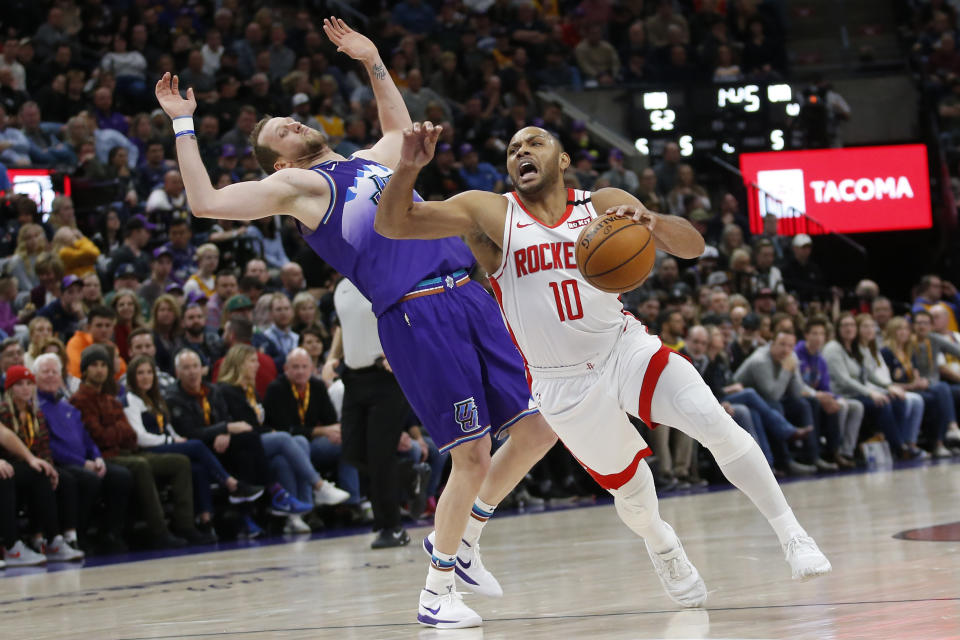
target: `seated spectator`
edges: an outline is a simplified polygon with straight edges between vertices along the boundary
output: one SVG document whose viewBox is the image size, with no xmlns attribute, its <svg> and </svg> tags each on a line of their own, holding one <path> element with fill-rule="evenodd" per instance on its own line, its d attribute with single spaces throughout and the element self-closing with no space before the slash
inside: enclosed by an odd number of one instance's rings
<svg viewBox="0 0 960 640">
<path fill-rule="evenodd" d="M 574 48 L 574 54 L 587 86 L 611 86 L 620 75 L 620 58 L 615 48 L 607 41 L 603 39 L 603 24 L 592 24 L 587 27 L 584 39 Z"/>
<path fill-rule="evenodd" d="M 68 373 L 77 378 L 82 378 L 81 365 L 83 352 L 90 346 L 95 344 L 115 346 L 112 341 L 116 319 L 116 313 L 112 308 L 103 306 L 94 306 L 87 317 L 87 331 L 76 331 L 67 343 L 66 347 L 68 362 Z M 126 373 L 126 365 L 124 359 L 120 358 L 117 361 L 120 365 L 115 374 L 118 380 Z"/>
<path fill-rule="evenodd" d="M 40 284 L 39 277 L 36 272 L 36 264 L 41 255 L 48 250 L 48 242 L 43 227 L 38 224 L 29 223 L 21 226 L 17 235 L 17 244 L 15 252 L 8 261 L 9 266 L 4 267 L 17 278 L 19 291 L 29 291 Z"/>
<path fill-rule="evenodd" d="M 259 435 L 248 422 L 233 418 L 222 394 L 218 388 L 203 381 L 199 357 L 190 349 L 181 349 L 176 356 L 177 383 L 165 394 L 165 400 L 170 412 L 171 424 L 175 432 L 189 439 L 199 440 L 214 451 L 226 470 L 249 485 L 266 486 L 269 475 L 267 461 Z"/>
<path fill-rule="evenodd" d="M 176 453 L 185 455 L 190 459 L 193 478 L 194 502 L 197 515 L 197 527 L 202 533 L 215 535 L 212 523 L 213 504 L 210 485 L 217 482 L 230 493 L 230 501 L 234 503 L 255 501 L 263 492 L 263 486 L 248 485 L 229 474 L 209 449 L 200 440 L 188 440 L 178 435 L 171 424 L 170 414 L 159 388 L 156 365 L 149 356 L 139 356 L 132 361 L 127 374 L 127 387 L 125 415 L 137 435 L 138 446 L 144 450 L 160 453 Z"/>
<path fill-rule="evenodd" d="M 812 246 L 812 240 L 808 234 L 797 234 L 791 244 L 791 255 L 786 261 L 783 271 L 784 286 L 795 293 L 803 303 L 822 298 L 827 290 L 822 271 L 816 263 L 811 260 Z"/>
<path fill-rule="evenodd" d="M 246 230 L 246 235 L 254 239 L 255 244 L 259 246 L 259 253 L 266 262 L 270 269 L 279 269 L 291 262 L 284 251 L 280 230 L 279 218 L 275 216 L 270 216 L 254 221 Z"/>
<path fill-rule="evenodd" d="M 185 283 L 190 274 L 197 270 L 194 258 L 195 250 L 191 243 L 192 233 L 190 216 L 182 212 L 170 220 L 167 231 L 169 240 L 164 246 L 172 258 L 173 262 L 171 275 L 172 280 L 181 284 Z"/>
<path fill-rule="evenodd" d="M 41 565 L 48 561 L 46 556 L 31 549 L 20 540 L 17 529 L 17 509 L 18 497 L 24 496 L 27 507 L 41 532 L 53 539 L 59 535 L 60 526 L 57 517 L 57 504 L 54 492 L 58 479 L 58 474 L 48 462 L 35 456 L 25 444 L 8 428 L 0 423 L 0 543 L 3 547 L 5 565 L 11 567 Z"/>
<path fill-rule="evenodd" d="M 893 380 L 891 372 L 881 354 L 877 342 L 877 329 L 875 321 L 868 313 L 856 316 L 858 332 L 857 340 L 862 362 L 868 380 L 875 380 L 895 396 L 902 396 L 902 403 L 894 403 L 897 418 L 905 425 L 906 438 L 905 446 L 906 452 L 900 455 L 907 459 L 923 457 L 923 452 L 916 446 L 923 418 L 924 404 L 922 397 L 917 393 L 906 389 Z"/>
<path fill-rule="evenodd" d="M 640 187 L 640 181 L 636 173 L 629 169 L 625 168 L 623 161 L 624 159 L 623 152 L 618 149 L 612 149 L 609 154 L 608 161 L 610 168 L 600 175 L 600 179 L 606 181 L 610 187 L 621 189 L 635 195 L 638 194 Z"/>
<path fill-rule="evenodd" d="M 670 213 L 677 215 L 682 215 L 686 213 L 684 198 L 691 195 L 697 198 L 695 206 L 708 210 L 711 209 L 710 199 L 705 189 L 697 183 L 693 169 L 689 164 L 678 164 L 676 171 L 676 183 L 667 196 L 667 201 Z"/>
<path fill-rule="evenodd" d="M 310 458 L 310 446 L 306 437 L 285 431 L 272 429 L 265 421 L 265 412 L 256 393 L 254 385 L 259 364 L 256 351 L 251 345 L 239 344 L 231 347 L 218 374 L 218 382 L 231 414 L 252 422 L 261 434 L 261 440 L 270 465 L 271 476 L 287 493 L 274 493 L 274 504 L 279 511 L 288 513 L 284 533 L 310 533 L 310 528 L 303 520 L 300 513 L 310 511 L 314 506 L 339 504 L 350 497 L 349 493 L 338 488 L 331 482 L 323 480 L 313 467 Z"/>
<path fill-rule="evenodd" d="M 67 561 L 82 560 L 85 554 L 79 550 L 78 530 L 85 531 L 93 504 L 99 492 L 99 480 L 96 475 L 73 470 L 56 468 L 52 477 L 56 498 L 56 520 L 55 529 L 35 533 L 30 544 L 36 552 L 46 555 L 49 561 Z M 16 364 L 5 371 L 4 398 L 0 405 L 0 424 L 7 425 L 29 450 L 32 455 L 52 466 L 53 462 L 47 425 L 44 415 L 36 406 L 36 387 L 34 375 L 25 367 Z M 8 462 L 14 462 L 17 458 L 9 457 Z"/>
<path fill-rule="evenodd" d="M 92 345 L 84 351 L 81 367 L 83 382 L 70 401 L 80 412 L 83 423 L 106 459 L 127 468 L 132 475 L 136 501 L 145 520 L 154 545 L 163 548 L 183 547 L 188 542 L 200 544 L 210 542 L 209 537 L 200 533 L 194 526 L 192 487 L 189 459 L 179 454 L 163 454 L 139 451 L 136 434 L 130 426 L 124 414 L 122 406 L 117 398 L 111 360 L 107 350 L 101 345 Z M 166 523 L 156 484 L 158 479 L 169 479 L 174 507 L 172 526 L 177 535 L 172 534 Z"/>
<path fill-rule="evenodd" d="M 94 271 L 82 277 L 83 285 L 83 289 L 81 301 L 85 317 L 89 312 L 90 308 L 104 305 L 104 299 L 102 294 L 102 290 L 99 278 Z"/>
<path fill-rule="evenodd" d="M 47 251 L 39 255 L 36 260 L 35 267 L 36 276 L 40 284 L 26 291 L 22 290 L 17 302 L 18 307 L 27 308 L 27 305 L 32 305 L 34 310 L 39 309 L 59 298 L 61 294 L 61 283 L 64 276 L 62 263 L 57 256 Z"/>
<path fill-rule="evenodd" d="M 794 352 L 796 340 L 793 332 L 778 332 L 771 343 L 755 350 L 740 366 L 734 375 L 734 380 L 745 387 L 755 389 L 770 406 L 787 417 L 791 424 L 801 425 L 793 437 L 803 441 L 804 455 L 809 463 L 804 464 L 791 460 L 787 463 L 791 473 L 804 474 L 814 473 L 817 469 L 826 470 L 837 469 L 835 464 L 826 463 L 820 456 L 819 438 L 816 432 L 812 407 L 804 398 L 814 394 L 803 382 L 800 376 L 798 360 Z"/>
<path fill-rule="evenodd" d="M 125 361 L 130 361 L 129 335 L 132 331 L 146 325 L 139 297 L 132 291 L 128 289 L 119 289 L 110 304 L 116 315 L 116 322 L 113 333 L 113 339 L 121 358 Z"/>
<path fill-rule="evenodd" d="M 27 101 L 20 107 L 19 116 L 21 127 L 29 145 L 28 153 L 32 164 L 40 166 L 55 166 L 68 167 L 76 164 L 76 158 L 71 149 L 46 128 L 42 126 L 41 111 L 36 101 Z"/>
<path fill-rule="evenodd" d="M 855 448 L 857 444 L 864 411 L 862 405 L 856 399 L 839 397 L 832 393 L 828 367 L 821 354 L 821 350 L 826 343 L 828 324 L 824 317 L 812 317 L 806 324 L 804 331 L 804 339 L 797 343 L 795 351 L 799 361 L 800 374 L 805 384 L 814 390 L 821 409 L 827 448 L 834 462 L 841 468 L 854 468 Z"/>
<path fill-rule="evenodd" d="M 461 163 L 460 175 L 468 189 L 500 193 L 504 192 L 504 183 L 503 178 L 493 165 L 486 162 L 480 162 L 478 153 L 471 144 L 465 143 L 459 148 Z"/>
<path fill-rule="evenodd" d="M 883 380 L 868 378 L 868 370 L 864 365 L 859 343 L 857 323 L 852 315 L 845 313 L 838 320 L 836 337 L 823 348 L 823 356 L 827 364 L 833 390 L 840 396 L 857 399 L 864 407 L 865 413 L 870 416 L 890 445 L 892 454 L 901 456 L 909 453 L 908 443 L 911 439 L 906 422 L 896 416 L 905 414 L 905 397 L 902 388 L 882 386 Z"/>
<path fill-rule="evenodd" d="M 303 349 L 297 348 L 288 355 L 282 373 L 268 386 L 264 401 L 266 415 L 265 422 L 273 429 L 303 436 L 310 441 L 310 454 L 314 467 L 320 469 L 337 468 L 338 485 L 350 492 L 350 503 L 359 503 L 359 482 L 356 469 L 342 460 L 342 443 L 341 428 L 323 381 L 314 377 L 310 357 Z"/>
<path fill-rule="evenodd" d="M 123 540 L 123 532 L 126 510 L 132 487 L 132 476 L 126 468 L 113 462 L 106 462 L 97 446 L 83 425 L 80 412 L 68 402 L 68 396 L 64 393 L 60 358 L 53 354 L 42 354 L 37 357 L 33 367 L 36 378 L 38 408 L 44 417 L 49 431 L 52 458 L 60 473 L 78 475 L 90 481 L 94 476 L 105 506 L 103 517 L 98 527 L 99 547 L 108 552 L 124 552 L 127 548 Z M 82 535 L 86 532 L 86 526 L 80 522 L 77 527 Z"/>
<path fill-rule="evenodd" d="M 280 273 L 280 286 L 279 290 L 291 301 L 300 293 L 304 290 L 306 285 L 302 266 L 295 262 L 290 262 L 281 266 Z"/>
<path fill-rule="evenodd" d="M 439 143 L 436 149 L 436 159 L 421 172 L 417 185 L 418 192 L 422 194 L 424 200 L 442 200 L 466 190 L 466 185 L 460 173 L 455 166 L 455 160 L 452 146 L 447 143 Z"/>
<path fill-rule="evenodd" d="M 103 256 L 109 256 L 121 246 L 121 223 L 116 208 L 111 207 L 101 218 L 97 226 L 97 230 L 92 239 L 99 249 Z"/>
<path fill-rule="evenodd" d="M 32 163 L 30 156 L 30 143 L 23 131 L 11 125 L 8 116 L 7 107 L 0 103 L 0 161 L 9 167 L 15 168 L 30 167 Z"/>
<path fill-rule="evenodd" d="M 116 273 L 120 266 L 126 264 L 133 264 L 137 281 L 146 280 L 150 274 L 150 255 L 144 250 L 150 239 L 152 232 L 156 231 L 157 227 L 140 214 L 131 217 L 124 226 L 124 240 L 122 246 L 112 253 L 110 267 L 111 272 Z"/>
<path fill-rule="evenodd" d="M 154 220 L 166 220 L 173 211 L 189 211 L 189 205 L 187 201 L 182 178 L 179 171 L 172 169 L 164 174 L 163 184 L 152 191 L 145 204 L 145 208 L 148 214 L 154 214 Z"/>
<path fill-rule="evenodd" d="M 955 357 L 960 356 L 960 348 L 942 336 L 933 332 L 932 315 L 927 311 L 922 309 L 914 311 L 913 323 L 917 346 L 914 358 L 914 365 L 917 369 L 919 374 L 934 383 L 942 380 L 940 364 L 941 359 L 946 353 Z M 960 396 L 960 385 L 949 384 L 956 405 Z M 960 433 L 949 431 L 945 438 L 952 443 L 960 440 Z"/>
<path fill-rule="evenodd" d="M 206 243 L 197 248 L 195 253 L 197 268 L 186 280 L 184 284 L 184 292 L 188 297 L 193 292 L 200 292 L 209 301 L 215 292 L 215 279 L 214 275 L 217 271 L 220 255 L 219 249 L 213 243 Z"/>
<path fill-rule="evenodd" d="M 150 323 L 157 352 L 156 359 L 159 368 L 169 373 L 174 371 L 173 355 L 182 348 L 182 317 L 180 305 L 171 294 L 163 294 L 156 299 L 152 308 Z"/>
<path fill-rule="evenodd" d="M 786 292 L 781 273 L 778 267 L 774 265 L 775 253 L 773 243 L 765 239 L 758 242 L 755 247 L 753 257 L 754 262 L 753 279 L 753 290 L 769 289 L 776 298 Z"/>
<path fill-rule="evenodd" d="M 75 228 L 62 225 L 54 235 L 50 250 L 58 256 L 63 264 L 66 275 L 82 277 L 94 272 L 100 253 L 99 248 L 88 238 Z"/>
<path fill-rule="evenodd" d="M 137 101 L 143 99 L 147 92 L 146 79 L 145 75 L 148 68 L 148 62 L 140 51 L 128 49 L 128 42 L 125 34 L 118 33 L 113 36 L 112 45 L 112 50 L 102 57 L 100 65 L 102 69 L 111 71 L 116 79 L 118 92 L 123 96 Z M 125 128 L 121 132 L 126 133 Z"/>
<path fill-rule="evenodd" d="M 919 295 L 915 298 L 912 308 L 913 313 L 923 310 L 930 311 L 932 307 L 939 305 L 945 307 L 949 314 L 948 329 L 952 332 L 960 331 L 957 319 L 958 309 L 960 309 L 960 294 L 952 283 L 944 282 L 939 276 L 931 274 L 923 277 L 919 287 Z"/>
<path fill-rule="evenodd" d="M 299 337 L 291 328 L 294 319 L 293 310 L 290 300 L 284 293 L 275 293 L 270 297 L 271 325 L 264 333 L 269 341 L 265 352 L 273 358 L 278 370 L 282 368 L 287 355 L 291 351 L 296 347 L 299 341 Z"/>
<path fill-rule="evenodd" d="M 138 295 L 152 308 L 157 299 L 166 292 L 168 285 L 172 284 L 171 275 L 173 267 L 173 254 L 167 246 L 159 246 L 152 253 L 152 257 L 150 277 L 139 288 Z"/>
<path fill-rule="evenodd" d="M 942 381 L 933 382 L 919 374 L 913 363 L 916 352 L 916 341 L 910 330 L 908 322 L 902 317 L 894 317 L 887 324 L 884 343 L 881 353 L 891 373 L 892 380 L 908 391 L 917 393 L 923 398 L 925 411 L 934 416 L 931 438 L 933 453 L 936 457 L 949 457 L 952 453 L 945 445 L 946 433 L 958 433 L 956 412 L 952 394 L 949 385 Z M 952 436 L 951 441 L 956 442 L 957 436 Z M 924 452 L 916 457 L 926 457 Z"/>
<path fill-rule="evenodd" d="M 128 160 L 129 151 L 125 147 L 116 146 L 109 150 L 107 162 L 104 169 L 104 179 L 116 181 L 117 188 L 123 195 L 122 200 L 128 207 L 133 208 L 138 207 L 139 199 L 137 192 L 138 177 L 136 168 L 130 167 Z"/>
<path fill-rule="evenodd" d="M 143 326 L 131 331 L 128 339 L 131 359 L 140 356 L 147 356 L 156 361 L 156 349 L 153 332 L 148 326 Z M 158 368 L 157 373 L 158 382 L 161 393 L 165 393 L 176 384 L 176 379 L 171 375 Z"/>
<path fill-rule="evenodd" d="M 33 371 L 33 365 L 36 359 L 42 352 L 42 346 L 53 334 L 53 330 L 51 322 L 46 318 L 41 316 L 37 316 L 28 324 L 28 347 L 24 357 L 24 365 Z"/>
<path fill-rule="evenodd" d="M 221 327 L 223 311 L 225 310 L 229 313 L 232 309 L 225 309 L 228 301 L 236 295 L 238 286 L 236 274 L 232 270 L 222 269 L 215 275 L 215 293 L 209 297 L 207 307 L 207 327 L 218 331 Z M 251 309 L 253 305 L 247 297 Z M 239 308 L 235 306 L 235 310 Z"/>
<path fill-rule="evenodd" d="M 61 281 L 61 296 L 39 310 L 37 314 L 50 320 L 54 331 L 62 340 L 66 340 L 76 332 L 84 316 L 82 305 L 83 282 L 75 276 L 65 276 Z"/>
</svg>

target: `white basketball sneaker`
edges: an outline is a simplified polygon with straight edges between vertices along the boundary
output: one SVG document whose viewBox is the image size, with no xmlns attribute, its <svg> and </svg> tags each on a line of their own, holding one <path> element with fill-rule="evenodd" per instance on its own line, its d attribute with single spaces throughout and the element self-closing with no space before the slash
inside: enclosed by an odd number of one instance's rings
<svg viewBox="0 0 960 640">
<path fill-rule="evenodd" d="M 783 547 L 786 560 L 791 566 L 793 580 L 805 581 L 829 573 L 832 569 L 831 563 L 820 550 L 814 540 L 805 534 L 791 538 Z"/>
<path fill-rule="evenodd" d="M 656 553 L 647 546 L 648 554 L 667 594 L 673 601 L 684 607 L 693 608 L 703 606 L 707 598 L 707 591 L 704 583 L 697 570 L 688 558 L 677 536 L 675 548 L 664 553 Z"/>
<path fill-rule="evenodd" d="M 482 618 L 464 603 L 461 595 L 451 587 L 450 591 L 441 595 L 427 589 L 421 590 L 417 619 L 422 625 L 439 629 L 454 629 L 481 626 Z"/>
<path fill-rule="evenodd" d="M 480 553 L 479 544 L 469 545 L 462 539 L 457 554 L 455 573 L 457 577 L 468 591 L 480 595 L 492 597 L 502 597 L 503 590 L 496 578 L 484 567 Z M 423 549 L 428 555 L 432 555 L 436 533 L 432 531 L 423 541 Z"/>
</svg>

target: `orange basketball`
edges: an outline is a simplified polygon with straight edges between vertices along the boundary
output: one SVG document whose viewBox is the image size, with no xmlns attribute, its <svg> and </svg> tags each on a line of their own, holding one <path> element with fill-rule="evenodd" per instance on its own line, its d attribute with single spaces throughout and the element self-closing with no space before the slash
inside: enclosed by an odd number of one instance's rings
<svg viewBox="0 0 960 640">
<path fill-rule="evenodd" d="M 576 248 L 576 260 L 580 271 L 590 284 L 605 292 L 623 293 L 639 287 L 649 275 L 655 263 L 656 252 L 655 243 L 648 228 L 626 217 L 619 217 L 610 214 L 597 217 L 581 231 Z"/>
</svg>

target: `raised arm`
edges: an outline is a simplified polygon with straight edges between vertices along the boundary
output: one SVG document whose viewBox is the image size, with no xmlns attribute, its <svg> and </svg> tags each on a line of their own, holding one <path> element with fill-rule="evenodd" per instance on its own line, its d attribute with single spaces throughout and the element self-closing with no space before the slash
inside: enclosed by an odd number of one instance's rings
<svg viewBox="0 0 960 640">
<path fill-rule="evenodd" d="M 337 45 L 337 50 L 362 63 L 371 79 L 371 86 L 377 103 L 379 120 L 384 136 L 373 148 L 360 154 L 390 167 L 395 167 L 399 160 L 403 130 L 411 126 L 412 122 L 400 92 L 386 68 L 374 43 L 365 36 L 352 30 L 343 20 L 332 17 L 324 20 L 324 31 L 333 44 Z"/>
<path fill-rule="evenodd" d="M 389 238 L 400 239 L 433 239 L 471 234 L 480 229 L 500 246 L 506 205 L 504 198 L 496 194 L 477 191 L 464 192 L 445 201 L 413 202 L 414 187 L 419 171 L 432 160 L 437 142 L 442 128 L 427 122 L 414 124 L 402 132 L 402 145 L 399 163 L 382 194 L 377 210 L 374 227 L 377 232 Z"/>
<path fill-rule="evenodd" d="M 192 213 L 198 217 L 232 220 L 254 220 L 277 214 L 293 215 L 299 219 L 303 214 L 297 211 L 297 201 L 307 190 L 312 197 L 322 196 L 317 190 L 324 188 L 322 180 L 306 182 L 309 171 L 298 169 L 284 169 L 261 181 L 236 183 L 220 189 L 214 188 L 203 164 L 196 139 L 191 127 L 177 135 L 176 146 L 178 159 L 187 197 Z M 197 107 L 192 86 L 187 90 L 185 99 L 180 96 L 178 76 L 165 73 L 156 86 L 156 96 L 162 108 L 174 122 L 192 122 L 192 115 Z M 301 219 L 311 228 L 316 226 L 315 220 Z"/>
<path fill-rule="evenodd" d="M 605 188 L 592 193 L 592 200 L 596 211 L 621 216 L 629 216 L 647 226 L 653 235 L 657 247 L 679 258 L 688 259 L 698 258 L 703 252 L 705 245 L 704 239 L 686 219 L 678 216 L 655 213 L 646 209 L 637 198 L 623 190 L 612 188 Z"/>
</svg>

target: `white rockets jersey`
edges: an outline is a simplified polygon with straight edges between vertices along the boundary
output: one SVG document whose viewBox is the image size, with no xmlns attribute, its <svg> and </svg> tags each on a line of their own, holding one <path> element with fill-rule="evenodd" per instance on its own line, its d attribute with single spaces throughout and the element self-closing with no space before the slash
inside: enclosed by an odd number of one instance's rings
<svg viewBox="0 0 960 640">
<path fill-rule="evenodd" d="M 548 227 L 527 212 L 515 193 L 505 194 L 508 204 L 502 243 L 502 262 L 497 272 L 491 275 L 490 281 L 509 329 L 527 364 L 533 367 L 561 367 L 579 364 L 609 352 L 623 330 L 626 318 L 618 295 L 604 292 L 588 284 L 576 265 L 575 250 L 580 232 L 597 214 L 592 205 L 590 192 L 569 189 L 566 212 L 554 226 Z"/>
</svg>

